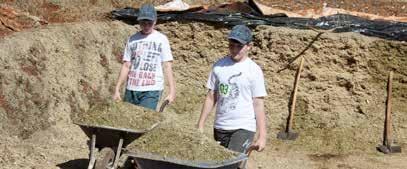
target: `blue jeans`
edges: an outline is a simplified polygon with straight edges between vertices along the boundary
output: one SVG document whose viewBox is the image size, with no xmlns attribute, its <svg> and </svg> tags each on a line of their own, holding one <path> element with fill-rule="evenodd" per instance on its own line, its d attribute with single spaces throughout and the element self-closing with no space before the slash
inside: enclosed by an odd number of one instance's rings
<svg viewBox="0 0 407 169">
<path fill-rule="evenodd" d="M 147 108 L 151 109 L 156 110 L 157 105 L 159 101 L 162 91 L 135 91 L 127 90 L 126 88 L 124 99 L 124 101 L 137 105 Z"/>
</svg>

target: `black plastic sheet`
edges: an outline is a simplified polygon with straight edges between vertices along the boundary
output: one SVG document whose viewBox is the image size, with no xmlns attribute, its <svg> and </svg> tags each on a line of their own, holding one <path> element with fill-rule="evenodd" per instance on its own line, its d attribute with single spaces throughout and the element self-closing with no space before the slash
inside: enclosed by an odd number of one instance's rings
<svg viewBox="0 0 407 169">
<path fill-rule="evenodd" d="M 188 11 L 184 12 L 174 12 L 158 13 L 158 21 L 178 21 L 185 20 L 216 23 L 230 26 L 242 24 L 251 26 L 262 25 L 270 25 L 278 27 L 286 27 L 300 29 L 310 29 L 331 30 L 336 33 L 347 32 L 357 32 L 364 35 L 377 37 L 390 40 L 407 41 L 407 22 L 399 22 L 375 20 L 370 20 L 356 16 L 344 14 L 338 14 L 315 19 L 311 18 L 302 18 L 288 17 L 284 14 L 266 15 L 242 13 L 235 13 L 195 12 Z M 137 16 L 138 10 L 133 8 L 125 8 L 112 11 L 111 14 L 116 19 L 125 21 L 126 23 L 133 24 L 137 23 Z"/>
</svg>

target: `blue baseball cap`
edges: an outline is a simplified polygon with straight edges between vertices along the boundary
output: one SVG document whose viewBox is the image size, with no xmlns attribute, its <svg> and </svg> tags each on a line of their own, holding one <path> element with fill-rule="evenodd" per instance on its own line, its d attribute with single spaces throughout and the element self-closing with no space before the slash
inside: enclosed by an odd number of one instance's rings
<svg viewBox="0 0 407 169">
<path fill-rule="evenodd" d="M 157 18 L 157 13 L 153 5 L 151 4 L 143 4 L 139 9 L 137 20 L 139 21 L 142 20 L 148 20 L 155 21 Z"/>
<path fill-rule="evenodd" d="M 237 25 L 235 26 L 234 26 L 228 36 L 228 39 L 232 39 L 237 41 L 241 43 L 242 44 L 247 44 L 251 42 L 252 40 L 252 35 L 251 31 L 247 26 L 243 25 Z"/>
</svg>

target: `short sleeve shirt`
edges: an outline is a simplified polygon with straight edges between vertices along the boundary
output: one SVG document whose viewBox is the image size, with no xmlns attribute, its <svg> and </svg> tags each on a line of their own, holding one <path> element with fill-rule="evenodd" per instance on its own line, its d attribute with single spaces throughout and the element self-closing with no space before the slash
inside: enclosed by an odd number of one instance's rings
<svg viewBox="0 0 407 169">
<path fill-rule="evenodd" d="M 127 61 L 131 63 L 130 71 L 128 75 L 127 84 L 126 89 L 134 91 L 144 91 L 163 90 L 164 86 L 164 77 L 162 67 L 162 62 L 169 61 L 173 60 L 171 49 L 167 37 L 163 34 L 159 32 L 154 30 L 150 35 L 144 35 L 139 32 L 131 36 L 128 41 L 126 45 L 123 57 L 123 61 Z"/>
<path fill-rule="evenodd" d="M 249 58 L 247 58 L 241 62 L 235 62 L 228 56 L 219 60 L 214 64 L 207 83 L 207 88 L 214 90 L 217 94 L 217 104 L 216 111 L 215 128 L 220 129 L 227 130 L 244 129 L 255 132 L 256 130 L 256 120 L 253 103 L 253 97 L 262 97 L 267 95 L 265 87 L 263 72 L 257 64 Z"/>
</svg>

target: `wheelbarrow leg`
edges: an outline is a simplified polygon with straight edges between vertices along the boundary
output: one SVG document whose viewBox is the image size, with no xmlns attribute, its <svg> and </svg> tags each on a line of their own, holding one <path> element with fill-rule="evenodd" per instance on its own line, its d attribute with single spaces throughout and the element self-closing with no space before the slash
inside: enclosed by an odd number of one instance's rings
<svg viewBox="0 0 407 169">
<path fill-rule="evenodd" d="M 121 153 L 123 143 L 123 139 L 121 138 L 119 142 L 119 144 L 117 148 L 117 150 L 114 161 L 112 169 L 116 169 L 116 168 L 118 164 L 118 163 Z"/>
<path fill-rule="evenodd" d="M 96 159 L 95 155 L 97 150 L 96 149 L 95 145 L 96 141 L 96 135 L 94 134 L 92 134 L 91 142 L 90 153 L 90 158 L 89 162 L 88 169 L 93 169 Z"/>
</svg>

